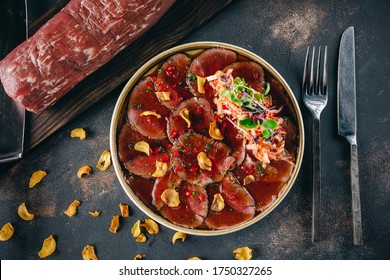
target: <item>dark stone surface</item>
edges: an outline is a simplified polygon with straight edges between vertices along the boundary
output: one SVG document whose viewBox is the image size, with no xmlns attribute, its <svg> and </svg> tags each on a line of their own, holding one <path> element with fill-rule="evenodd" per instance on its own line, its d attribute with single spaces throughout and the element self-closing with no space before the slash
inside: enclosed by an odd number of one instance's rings
<svg viewBox="0 0 390 280">
<path fill-rule="evenodd" d="M 390 181 L 389 104 L 390 42 L 388 34 L 390 23 L 390 1 L 281 1 L 238 0 L 191 35 L 185 38 L 181 43 L 208 40 L 234 44 L 254 52 L 266 60 L 278 70 L 290 85 L 301 105 L 300 94 L 303 64 L 307 45 L 328 45 L 329 57 L 329 103 L 322 114 L 322 180 L 323 184 L 322 201 L 321 242 L 311 243 L 311 169 L 310 138 L 311 116 L 307 109 L 301 106 L 306 128 L 306 146 L 304 160 L 300 173 L 291 191 L 280 205 L 264 219 L 244 230 L 223 236 L 211 237 L 188 236 L 185 242 L 171 243 L 173 231 L 162 226 L 160 233 L 154 236 L 148 234 L 146 243 L 136 243 L 131 235 L 131 229 L 135 220 L 147 218 L 130 200 L 120 186 L 112 166 L 104 173 L 94 167 L 101 153 L 109 147 L 109 127 L 114 106 L 121 89 L 117 89 L 26 155 L 24 159 L 0 174 L 0 225 L 10 222 L 15 226 L 15 234 L 9 241 L 0 243 L 0 259 L 36 259 L 44 238 L 53 234 L 57 241 L 57 251 L 48 259 L 81 259 L 82 248 L 88 244 L 94 245 L 99 259 L 131 259 L 138 253 L 146 255 L 145 259 L 185 259 L 195 256 L 205 259 L 234 259 L 232 252 L 236 247 L 247 246 L 253 248 L 253 259 L 390 259 Z M 343 30 L 352 24 L 355 28 L 356 44 L 357 102 L 357 115 L 362 212 L 364 245 L 359 247 L 353 246 L 349 169 L 349 143 L 337 134 L 336 91 L 338 47 Z M 108 231 L 112 215 L 119 214 L 119 202 L 130 204 L 131 216 L 121 220 L 121 227 L 114 235 Z M 39 169 L 47 170 L 48 176 L 32 190 L 27 187 L 30 174 Z M 31 221 L 22 221 L 17 214 L 17 206 L 24 201 L 37 217 Z M 74 199 L 82 200 L 77 215 L 71 219 L 62 213 Z M 69 133 L 74 127 L 84 127 L 88 132 L 88 138 L 83 141 L 70 138 Z M 90 165 L 95 169 L 92 174 L 81 180 L 75 175 L 81 165 Z M 102 211 L 100 218 L 94 218 L 87 213 L 94 210 Z"/>
</svg>

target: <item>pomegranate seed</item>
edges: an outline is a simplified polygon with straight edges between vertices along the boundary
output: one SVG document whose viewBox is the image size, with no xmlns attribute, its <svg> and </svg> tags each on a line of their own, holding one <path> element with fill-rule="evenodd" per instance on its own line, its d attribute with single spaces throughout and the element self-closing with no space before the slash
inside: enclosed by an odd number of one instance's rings
<svg viewBox="0 0 390 280">
<path fill-rule="evenodd" d="M 163 82 L 161 80 L 156 83 L 158 85 L 156 86 L 160 86 L 159 87 L 163 85 Z"/>
<path fill-rule="evenodd" d="M 189 152 L 189 148 L 187 146 L 183 151 L 184 153 L 188 153 Z"/>
<path fill-rule="evenodd" d="M 179 132 L 180 135 L 184 135 L 185 133 L 185 131 L 183 130 Z"/>
<path fill-rule="evenodd" d="M 173 66 L 169 66 L 167 69 L 167 70 L 172 71 L 176 68 Z"/>
<path fill-rule="evenodd" d="M 174 83 L 171 87 L 174 89 L 177 87 L 176 83 L 175 85 Z"/>
<path fill-rule="evenodd" d="M 200 107 L 197 107 L 196 112 L 198 113 L 202 113 L 203 111 L 204 110 Z"/>
<path fill-rule="evenodd" d="M 241 170 L 246 170 L 247 169 L 246 166 L 242 165 L 240 167 Z"/>
<path fill-rule="evenodd" d="M 248 170 L 247 169 L 246 174 L 251 175 L 253 174 L 253 170 Z"/>
<path fill-rule="evenodd" d="M 163 155 L 161 159 L 162 162 L 165 163 L 169 162 L 169 156 L 167 155 Z"/>
<path fill-rule="evenodd" d="M 190 172 L 194 173 L 199 170 L 198 169 L 196 166 L 195 166 L 194 166 L 190 168 Z"/>
<path fill-rule="evenodd" d="M 175 157 L 179 157 L 179 152 L 176 150 L 173 151 L 173 156 Z"/>
<path fill-rule="evenodd" d="M 165 72 L 167 76 L 171 76 L 172 75 L 172 71 L 167 70 L 166 72 Z"/>
<path fill-rule="evenodd" d="M 179 97 L 178 100 L 178 102 L 182 102 L 183 101 L 183 97 Z"/>
<path fill-rule="evenodd" d="M 147 122 L 152 122 L 152 120 L 153 120 L 151 116 L 147 116 Z"/>
<path fill-rule="evenodd" d="M 199 198 L 201 202 L 204 202 L 206 198 L 206 194 L 203 193 L 199 195 Z"/>
<path fill-rule="evenodd" d="M 176 138 L 178 133 L 176 132 L 178 131 L 173 131 L 172 133 L 171 131 L 171 136 L 174 138 Z"/>
<path fill-rule="evenodd" d="M 168 91 L 168 86 L 164 85 L 162 88 L 162 91 Z"/>
<path fill-rule="evenodd" d="M 182 170 L 182 168 L 180 167 L 176 167 L 175 171 L 176 169 L 176 172 L 181 172 Z"/>
<path fill-rule="evenodd" d="M 251 170 L 254 170 L 255 166 L 254 164 L 251 164 L 247 167 Z"/>
<path fill-rule="evenodd" d="M 229 200 L 235 200 L 237 198 L 233 195 L 231 195 L 227 198 L 229 198 Z"/>
<path fill-rule="evenodd" d="M 186 191 L 185 194 L 187 196 L 191 196 L 192 194 L 192 192 L 188 191 Z"/>
<path fill-rule="evenodd" d="M 179 116 L 175 116 L 171 119 L 173 119 L 173 121 L 178 121 L 179 120 Z"/>
<path fill-rule="evenodd" d="M 157 78 L 156 76 L 152 76 L 151 79 L 152 82 L 156 82 Z"/>
<path fill-rule="evenodd" d="M 153 151 L 154 154 L 158 154 L 160 152 L 160 148 L 155 148 Z"/>
<path fill-rule="evenodd" d="M 144 84 L 148 87 L 152 87 L 153 85 L 153 83 L 151 82 L 147 82 Z"/>
<path fill-rule="evenodd" d="M 175 79 L 179 78 L 178 77 L 178 74 L 174 74 L 171 76 Z"/>
</svg>

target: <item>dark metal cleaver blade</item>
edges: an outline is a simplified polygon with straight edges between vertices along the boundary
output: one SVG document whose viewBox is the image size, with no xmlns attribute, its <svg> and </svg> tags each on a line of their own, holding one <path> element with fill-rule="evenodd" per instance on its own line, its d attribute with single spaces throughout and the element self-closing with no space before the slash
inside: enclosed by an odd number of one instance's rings
<svg viewBox="0 0 390 280">
<path fill-rule="evenodd" d="M 0 164 L 20 159 L 23 155 L 25 124 L 25 109 L 9 97 L 5 92 L 0 82 Z M 27 0 L 5 0 L 0 2 L 0 60 L 4 58 L 9 52 L 28 37 L 28 23 Z"/>
</svg>

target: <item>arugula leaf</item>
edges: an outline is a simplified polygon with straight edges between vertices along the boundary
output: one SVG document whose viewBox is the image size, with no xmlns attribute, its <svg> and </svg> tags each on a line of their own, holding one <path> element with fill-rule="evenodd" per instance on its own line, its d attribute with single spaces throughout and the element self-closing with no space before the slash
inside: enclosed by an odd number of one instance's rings
<svg viewBox="0 0 390 280">
<path fill-rule="evenodd" d="M 268 129 L 275 129 L 277 126 L 277 122 L 275 120 L 271 119 L 266 119 L 262 124 L 262 126 Z"/>
<path fill-rule="evenodd" d="M 271 137 L 271 135 L 268 129 L 266 129 L 262 131 L 262 135 L 264 139 L 265 137 L 267 139 Z"/>
<path fill-rule="evenodd" d="M 239 124 L 245 127 L 246 128 L 251 129 L 257 127 L 257 124 L 253 123 L 252 119 L 250 118 L 246 118 L 244 119 L 239 121 Z"/>
</svg>

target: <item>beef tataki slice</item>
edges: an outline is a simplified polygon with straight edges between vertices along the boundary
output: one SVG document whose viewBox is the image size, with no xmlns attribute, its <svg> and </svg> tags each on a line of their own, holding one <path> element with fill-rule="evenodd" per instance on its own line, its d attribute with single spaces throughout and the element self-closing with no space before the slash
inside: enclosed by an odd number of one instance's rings
<svg viewBox="0 0 390 280">
<path fill-rule="evenodd" d="M 168 137 L 172 143 L 181 135 L 189 131 L 195 132 L 203 135 L 209 138 L 209 124 L 214 121 L 213 115 L 213 111 L 209 103 L 206 99 L 194 97 L 190 99 L 183 102 L 172 112 L 171 116 L 168 120 L 167 127 L 167 131 Z M 179 114 L 185 109 L 187 109 L 189 113 L 190 126 L 189 127 L 187 121 Z"/>
<path fill-rule="evenodd" d="M 138 132 L 147 137 L 154 139 L 161 139 L 166 138 L 166 118 L 169 114 L 169 110 L 159 102 L 154 92 L 153 84 L 150 77 L 147 77 L 139 82 L 132 92 L 129 100 L 127 116 L 130 123 Z"/>
<path fill-rule="evenodd" d="M 210 103 L 213 108 L 214 106 L 213 100 L 214 96 L 212 87 L 206 81 L 204 85 L 205 93 L 201 93 L 198 88 L 197 76 L 205 78 L 216 73 L 216 71 L 221 70 L 228 65 L 234 63 L 237 59 L 237 55 L 234 51 L 216 48 L 212 48 L 205 51 L 193 60 L 188 71 L 187 78 L 187 83 L 191 91 L 195 96 L 202 97 L 206 98 Z"/>
<path fill-rule="evenodd" d="M 182 179 L 187 181 L 190 184 L 205 186 L 211 183 L 218 182 L 222 180 L 227 171 L 235 160 L 234 157 L 230 156 L 231 149 L 223 143 L 218 141 L 216 141 L 196 133 L 186 133 L 178 138 L 174 143 L 171 152 L 171 163 L 174 170 Z M 198 159 L 198 155 L 202 152 L 211 160 L 211 170 L 205 169 L 200 167 Z"/>
<path fill-rule="evenodd" d="M 107 1 L 93 0 L 72 0 L 58 13 L 38 30 L 34 35 L 10 52 L 0 63 L 0 78 L 5 91 L 12 98 L 28 110 L 35 113 L 39 113 L 53 104 L 81 81 L 110 60 L 120 51 L 138 38 L 157 22 L 175 1 L 171 0 L 144 1 L 132 0 Z"/>
<path fill-rule="evenodd" d="M 170 157 L 169 153 L 159 153 L 161 154 L 153 155 L 141 155 L 133 159 L 126 162 L 125 161 L 125 166 L 127 170 L 136 175 L 141 176 L 145 178 L 153 178 L 152 174 L 153 175 L 157 168 L 156 167 L 156 162 L 162 162 L 167 164 L 167 169 L 169 169 L 170 165 Z"/>
<path fill-rule="evenodd" d="M 156 180 L 152 193 L 154 206 L 159 210 L 162 216 L 171 222 L 178 225 L 189 228 L 194 228 L 199 226 L 203 223 L 208 211 L 207 191 L 201 186 L 188 184 L 182 181 L 175 172 L 171 171 L 163 177 Z M 175 189 L 179 195 L 180 204 L 175 207 L 170 207 L 160 198 L 166 189 Z"/>
<path fill-rule="evenodd" d="M 245 151 L 247 141 L 246 140 L 238 128 L 230 121 L 225 118 L 223 119 L 222 120 L 221 129 L 220 129 L 223 136 L 224 137 L 223 142 L 227 144 L 228 146 L 232 148 L 232 155 L 236 160 L 235 162 L 236 166 L 240 165 L 244 160 L 245 159 L 246 151 Z"/>
<path fill-rule="evenodd" d="M 259 92 L 262 92 L 264 88 L 265 83 L 264 76 L 264 71 L 262 67 L 258 64 L 254 62 L 250 62 L 245 61 L 241 62 L 236 62 L 230 65 L 226 66 L 223 70 L 223 72 L 229 71 L 228 70 L 228 69 L 232 69 L 232 75 L 233 77 L 237 77 L 244 78 L 246 83 L 254 89 Z"/>
<path fill-rule="evenodd" d="M 191 93 L 187 88 L 186 83 L 186 77 L 187 71 L 191 63 L 191 58 L 186 55 L 182 53 L 178 53 L 169 58 L 161 67 L 158 71 L 157 79 L 155 83 L 155 90 L 158 92 L 165 92 L 169 93 L 169 100 L 160 100 L 163 105 L 173 110 L 181 103 L 190 98 L 194 96 Z"/>
</svg>

